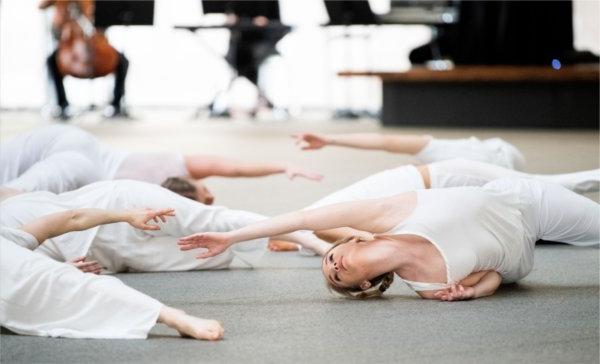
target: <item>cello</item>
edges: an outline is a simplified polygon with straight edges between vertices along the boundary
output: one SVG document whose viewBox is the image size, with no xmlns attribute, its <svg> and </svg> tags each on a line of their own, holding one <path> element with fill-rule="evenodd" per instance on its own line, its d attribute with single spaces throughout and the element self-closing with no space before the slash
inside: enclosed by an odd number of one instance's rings
<svg viewBox="0 0 600 364">
<path fill-rule="evenodd" d="M 105 76 L 116 71 L 119 61 L 118 52 L 109 43 L 104 34 L 96 29 L 90 19 L 93 15 L 94 2 L 90 0 L 79 0 L 75 1 L 53 1 L 56 9 L 54 25 L 60 35 L 56 62 L 59 73 L 63 76 L 69 75 L 75 77 L 88 79 Z"/>
</svg>

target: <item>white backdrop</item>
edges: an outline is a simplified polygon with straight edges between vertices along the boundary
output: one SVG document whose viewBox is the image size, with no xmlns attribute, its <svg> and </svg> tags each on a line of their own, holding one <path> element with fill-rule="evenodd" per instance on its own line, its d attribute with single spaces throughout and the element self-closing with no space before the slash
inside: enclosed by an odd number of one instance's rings
<svg viewBox="0 0 600 364">
<path fill-rule="evenodd" d="M 280 42 L 278 48 L 282 56 L 273 58 L 264 65 L 260 80 L 275 103 L 297 109 L 347 107 L 378 110 L 381 100 L 381 92 L 378 81 L 374 79 L 343 80 L 334 75 L 341 69 L 363 70 L 400 70 L 409 68 L 408 52 L 413 48 L 428 41 L 430 37 L 429 28 L 420 26 L 351 27 L 350 32 L 356 36 L 350 40 L 341 38 L 342 29 L 318 27 L 328 20 L 322 0 L 280 0 L 282 21 L 296 28 Z M 172 25 L 222 21 L 219 15 L 202 16 L 200 0 L 155 0 L 155 25 L 151 27 L 111 27 L 107 34 L 112 44 L 127 55 L 130 61 L 130 68 L 126 86 L 126 103 L 133 106 L 195 106 L 207 104 L 219 90 L 225 86 L 231 72 L 221 57 L 226 53 L 229 33 L 224 30 L 211 30 L 196 34 L 182 30 L 174 30 Z M 49 31 L 51 13 L 37 10 L 38 0 L 1 0 L 0 5 L 0 108 L 37 108 L 49 103 L 53 96 L 48 84 L 44 61 L 53 46 Z M 599 50 L 598 29 L 599 0 L 576 0 L 574 8 L 576 45 L 580 49 Z M 112 88 L 112 76 L 91 81 L 67 78 L 66 86 L 69 99 L 73 105 L 102 104 L 109 100 Z M 239 82 L 234 90 L 235 101 L 242 104 L 251 102 L 253 90 L 247 83 Z M 370 0 L 374 12 L 384 13 L 389 6 L 389 0 Z"/>
</svg>

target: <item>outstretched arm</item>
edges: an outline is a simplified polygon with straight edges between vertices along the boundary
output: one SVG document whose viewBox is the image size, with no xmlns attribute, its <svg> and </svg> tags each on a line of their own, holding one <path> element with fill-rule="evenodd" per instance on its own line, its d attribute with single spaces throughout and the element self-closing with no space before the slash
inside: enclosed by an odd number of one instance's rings
<svg viewBox="0 0 600 364">
<path fill-rule="evenodd" d="M 416 195 L 413 191 L 382 199 L 355 201 L 336 204 L 310 210 L 301 210 L 281 215 L 246 226 L 240 229 L 222 233 L 198 233 L 180 239 L 179 243 L 181 250 L 189 250 L 197 248 L 205 248 L 209 250 L 198 257 L 204 258 L 214 256 L 221 253 L 234 243 L 265 237 L 275 237 L 301 230 L 316 231 L 342 227 L 348 227 L 374 233 L 383 233 L 388 231 L 409 215 L 416 205 Z"/>
<path fill-rule="evenodd" d="M 161 209 L 157 210 L 145 209 L 119 210 L 87 209 L 78 209 L 59 212 L 39 218 L 21 227 L 21 230 L 28 232 L 35 237 L 40 244 L 50 238 L 64 234 L 73 231 L 79 231 L 89 229 L 99 225 L 121 222 L 126 222 L 134 227 L 145 230 L 160 230 L 159 226 L 150 224 L 150 219 L 157 223 L 159 219 L 165 222 L 166 218 L 175 214 L 173 209 Z"/>
<path fill-rule="evenodd" d="M 185 157 L 186 167 L 191 177 L 195 179 L 205 178 L 211 176 L 238 177 L 258 177 L 284 173 L 291 179 L 298 177 L 303 177 L 308 179 L 317 181 L 322 179 L 322 175 L 285 163 L 269 163 L 249 162 L 207 155 L 191 155 Z"/>
<path fill-rule="evenodd" d="M 380 150 L 395 153 L 409 154 L 413 155 L 419 152 L 430 141 L 431 137 L 422 135 L 388 135 L 372 133 L 341 134 L 333 135 L 323 135 L 307 133 L 292 136 L 296 139 L 296 144 L 300 146 L 303 150 L 313 150 L 320 149 L 326 146 L 338 146 L 371 150 Z"/>
<path fill-rule="evenodd" d="M 459 283 L 443 290 L 418 292 L 421 297 L 429 299 L 436 299 L 446 301 L 452 301 L 474 299 L 493 295 L 500 285 L 502 280 L 502 279 L 499 273 L 495 271 L 482 271 L 480 272 L 473 273 Z"/>
</svg>

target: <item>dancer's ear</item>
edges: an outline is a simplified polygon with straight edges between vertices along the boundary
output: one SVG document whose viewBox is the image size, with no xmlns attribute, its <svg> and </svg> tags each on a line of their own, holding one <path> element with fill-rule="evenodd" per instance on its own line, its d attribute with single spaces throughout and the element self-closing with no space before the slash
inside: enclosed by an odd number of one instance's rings
<svg viewBox="0 0 600 364">
<path fill-rule="evenodd" d="M 363 281 L 360 285 L 361 290 L 366 290 L 370 288 L 371 287 L 371 283 L 370 282 L 365 280 L 366 281 Z"/>
</svg>

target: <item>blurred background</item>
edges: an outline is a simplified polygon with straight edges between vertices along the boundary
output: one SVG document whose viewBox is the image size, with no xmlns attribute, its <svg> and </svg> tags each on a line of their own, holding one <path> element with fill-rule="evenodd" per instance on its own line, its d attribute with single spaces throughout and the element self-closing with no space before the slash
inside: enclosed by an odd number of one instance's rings
<svg viewBox="0 0 600 364">
<path fill-rule="evenodd" d="M 600 51 L 600 2 L 593 0 L 554 1 L 412 1 L 408 0 L 332 1 L 315 0 L 243 1 L 160 0 L 150 1 L 99 1 L 88 11 L 86 1 L 1 0 L 0 7 L 0 107 L 3 111 L 14 110 L 39 111 L 44 118 L 67 119 L 98 110 L 103 117 L 143 117 L 154 108 L 183 110 L 191 119 L 209 117 L 237 117 L 276 120 L 307 118 L 316 113 L 324 118 L 381 118 L 386 92 L 382 86 L 389 74 L 398 75 L 417 67 L 444 72 L 465 65 L 533 65 L 553 69 L 575 64 L 593 64 L 597 74 L 597 55 Z M 49 56 L 78 49 L 58 19 L 68 13 L 75 20 L 77 11 L 68 8 L 84 8 L 82 15 L 92 21 L 114 49 L 124 56 L 127 64 L 125 75 L 119 76 L 119 66 L 105 76 L 77 78 L 63 69 L 57 69 L 64 86 L 66 102 L 60 100 L 48 61 Z M 115 84 L 119 77 L 124 79 L 123 96 L 115 96 Z M 368 76 L 365 72 L 383 72 L 387 75 Z M 426 92 L 425 98 L 445 97 Z M 339 76 L 343 71 L 352 71 L 354 75 Z M 439 82 L 432 78 L 426 82 Z"/>
</svg>

